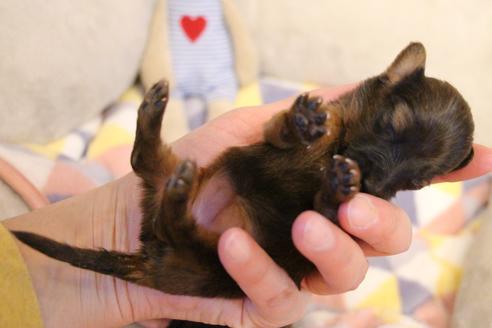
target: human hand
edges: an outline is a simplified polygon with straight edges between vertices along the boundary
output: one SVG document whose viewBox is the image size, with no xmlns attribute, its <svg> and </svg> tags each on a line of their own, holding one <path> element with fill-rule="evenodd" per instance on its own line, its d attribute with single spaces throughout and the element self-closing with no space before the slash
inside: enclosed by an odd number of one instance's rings
<svg viewBox="0 0 492 328">
<path fill-rule="evenodd" d="M 159 318 L 175 318 L 241 327 L 277 327 L 297 320 L 304 312 L 308 293 L 298 290 L 287 276 L 246 233 L 238 229 L 231 229 L 222 235 L 219 245 L 219 255 L 225 267 L 249 297 L 238 300 L 210 299 L 170 295 L 91 272 L 71 267 L 47 258 L 21 244 L 20 247 L 32 276 L 47 327 L 69 326 L 74 327 L 92 327 L 121 326 L 131 322 Z M 392 204 L 368 195 L 359 195 L 340 208 L 340 222 L 345 232 L 315 212 L 304 212 L 296 221 L 292 230 L 294 242 L 301 252 L 317 266 L 318 272 L 306 278 L 303 284 L 304 290 L 322 294 L 342 292 L 357 287 L 367 270 L 365 255 L 392 254 L 405 250 L 410 242 L 410 225 L 406 215 Z M 140 213 L 138 206 L 139 192 L 137 177 L 131 175 L 88 193 L 7 222 L 7 228 L 32 231 L 82 247 L 94 248 L 101 247 L 127 252 L 137 250 Z M 227 147 L 245 145 L 262 139 L 262 125 L 276 112 L 288 107 L 289 100 L 269 105 L 234 111 L 210 123 L 176 142 L 173 147 L 179 156 L 196 159 L 199 165 L 206 165 Z M 335 98 L 348 88 L 316 91 L 326 100 Z M 152 321 L 152 325 L 162 325 L 163 321 Z M 356 243 L 346 232 L 359 238 Z M 474 163 L 481 158 L 477 153 Z M 467 178 L 477 172 L 469 172 Z"/>
</svg>

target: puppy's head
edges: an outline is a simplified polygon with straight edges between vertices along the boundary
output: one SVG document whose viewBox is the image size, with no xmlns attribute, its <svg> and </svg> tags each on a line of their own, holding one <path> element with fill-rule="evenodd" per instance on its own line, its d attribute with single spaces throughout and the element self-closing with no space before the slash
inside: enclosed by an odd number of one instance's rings
<svg viewBox="0 0 492 328">
<path fill-rule="evenodd" d="M 446 82 L 431 78 L 425 76 L 425 49 L 421 43 L 412 43 L 401 52 L 385 72 L 364 82 L 352 93 L 346 96 L 343 120 L 346 132 L 343 142 L 343 153 L 359 162 L 363 175 L 363 191 L 385 198 L 390 198 L 399 190 L 418 189 L 428 184 L 432 178 L 465 166 L 473 158 L 472 137 L 474 128 L 469 106 L 457 90 Z"/>
</svg>

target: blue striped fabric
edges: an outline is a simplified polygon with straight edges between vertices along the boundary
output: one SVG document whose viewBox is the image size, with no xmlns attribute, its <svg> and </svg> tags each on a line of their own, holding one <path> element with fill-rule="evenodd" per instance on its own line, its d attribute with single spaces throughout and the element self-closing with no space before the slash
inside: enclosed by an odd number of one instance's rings
<svg viewBox="0 0 492 328">
<path fill-rule="evenodd" d="M 208 102 L 212 100 L 221 99 L 233 101 L 236 95 L 238 84 L 235 76 L 232 44 L 224 20 L 220 0 L 169 0 L 168 5 L 170 28 L 170 44 L 172 55 L 172 64 L 176 79 L 176 89 L 174 95 L 180 98 L 198 97 Z"/>
</svg>

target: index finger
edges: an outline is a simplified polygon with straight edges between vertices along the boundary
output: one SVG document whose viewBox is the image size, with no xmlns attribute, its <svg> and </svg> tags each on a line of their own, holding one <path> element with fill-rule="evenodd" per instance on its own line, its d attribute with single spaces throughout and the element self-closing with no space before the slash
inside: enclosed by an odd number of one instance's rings
<svg viewBox="0 0 492 328">
<path fill-rule="evenodd" d="M 474 156 L 472 160 L 468 165 L 461 169 L 433 179 L 433 183 L 448 182 L 452 182 L 465 180 L 475 178 L 491 172 L 492 170 L 492 148 L 483 145 L 477 144 L 473 145 L 474 152 Z"/>
<path fill-rule="evenodd" d="M 226 270 L 248 297 L 244 304 L 244 313 L 247 317 L 242 320 L 252 320 L 253 326 L 270 327 L 283 326 L 299 319 L 302 315 L 307 302 L 306 294 L 299 291 L 295 284 L 289 277 L 246 232 L 238 228 L 231 228 L 220 236 L 218 248 L 220 259 Z"/>
</svg>

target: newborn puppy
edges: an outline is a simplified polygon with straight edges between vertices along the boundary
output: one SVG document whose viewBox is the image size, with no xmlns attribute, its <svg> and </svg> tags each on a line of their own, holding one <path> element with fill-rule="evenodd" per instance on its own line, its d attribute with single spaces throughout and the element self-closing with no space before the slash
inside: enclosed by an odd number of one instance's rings
<svg viewBox="0 0 492 328">
<path fill-rule="evenodd" d="M 265 250 L 289 275 L 298 284 L 316 268 L 296 250 L 291 239 L 291 224 L 302 211 L 315 210 L 336 222 L 338 206 L 361 191 L 386 199 L 392 198 L 398 190 L 418 189 L 430 183 L 431 179 L 465 166 L 473 156 L 472 142 L 473 124 L 469 107 L 457 90 L 448 83 L 424 76 L 425 50 L 421 43 L 412 43 L 402 51 L 386 71 L 365 81 L 354 90 L 334 101 L 323 103 L 322 99 L 304 94 L 298 97 L 290 108 L 274 116 L 265 126 L 263 142 L 247 146 L 228 148 L 208 167 L 198 167 L 193 160 L 180 160 L 159 137 L 162 119 L 168 97 L 168 85 L 160 81 L 147 93 L 139 109 L 136 136 L 131 161 L 135 173 L 141 178 L 144 196 L 141 202 L 143 217 L 140 236 L 141 246 L 138 252 L 130 254 L 104 250 L 79 249 L 28 232 L 14 231 L 18 239 L 47 255 L 78 267 L 98 272 L 173 294 L 233 298 L 244 297 L 243 293 L 222 267 L 217 254 L 217 243 L 221 232 L 232 226 L 239 226 L 248 231 Z M 231 196 L 214 200 L 211 185 L 221 185 L 221 193 Z M 199 222 L 193 213 L 202 213 L 205 208 L 207 213 Z"/>
</svg>

